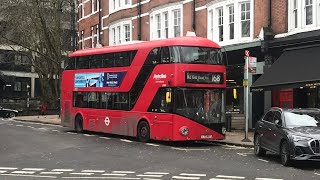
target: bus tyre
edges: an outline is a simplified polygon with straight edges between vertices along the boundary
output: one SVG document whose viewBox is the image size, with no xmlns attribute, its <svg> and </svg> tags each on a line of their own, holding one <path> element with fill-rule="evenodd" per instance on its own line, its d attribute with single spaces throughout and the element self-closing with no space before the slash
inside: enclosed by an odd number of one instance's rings
<svg viewBox="0 0 320 180">
<path fill-rule="evenodd" d="M 145 121 L 141 121 L 138 125 L 138 140 L 142 142 L 148 142 L 150 139 L 150 129 L 149 124 Z"/>
<path fill-rule="evenodd" d="M 81 116 L 77 116 L 75 120 L 75 131 L 78 133 L 83 133 L 83 120 Z"/>
</svg>

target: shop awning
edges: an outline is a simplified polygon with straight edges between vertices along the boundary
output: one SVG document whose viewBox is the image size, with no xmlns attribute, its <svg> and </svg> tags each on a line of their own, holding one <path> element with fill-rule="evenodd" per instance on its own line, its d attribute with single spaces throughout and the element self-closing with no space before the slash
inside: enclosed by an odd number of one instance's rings
<svg viewBox="0 0 320 180">
<path fill-rule="evenodd" d="M 309 46 L 305 47 L 285 50 L 284 52 L 272 65 L 261 77 L 254 82 L 251 88 L 251 91 L 257 91 L 277 89 L 295 88 L 299 87 L 303 87 L 320 86 L 320 46 Z"/>
</svg>

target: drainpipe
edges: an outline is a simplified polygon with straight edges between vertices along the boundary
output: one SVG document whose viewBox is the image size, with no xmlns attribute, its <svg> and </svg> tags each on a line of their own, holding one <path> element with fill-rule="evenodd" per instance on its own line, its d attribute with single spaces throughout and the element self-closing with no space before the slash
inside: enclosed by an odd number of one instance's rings
<svg viewBox="0 0 320 180">
<path fill-rule="evenodd" d="M 192 27 L 195 33 L 196 33 L 196 0 L 193 0 L 193 15 L 192 19 L 193 17 Z"/>
<path fill-rule="evenodd" d="M 269 5 L 268 20 L 268 27 L 271 31 L 272 21 L 272 0 L 269 0 Z"/>
<path fill-rule="evenodd" d="M 142 4 L 141 6 L 141 0 L 138 1 L 138 7 L 137 5 L 138 10 L 137 8 L 138 12 L 138 40 L 142 40 L 142 34 L 141 36 L 142 29 L 142 25 L 141 20 L 142 22 L 141 17 L 141 8 Z"/>
<path fill-rule="evenodd" d="M 98 6 L 99 10 L 99 32 L 98 33 L 100 33 L 99 36 L 99 44 L 101 44 L 101 46 L 104 46 L 102 42 L 102 37 L 101 33 L 100 32 L 102 32 L 102 10 L 101 12 L 102 6 L 102 2 L 103 1 L 99 0 L 99 8 Z"/>
</svg>

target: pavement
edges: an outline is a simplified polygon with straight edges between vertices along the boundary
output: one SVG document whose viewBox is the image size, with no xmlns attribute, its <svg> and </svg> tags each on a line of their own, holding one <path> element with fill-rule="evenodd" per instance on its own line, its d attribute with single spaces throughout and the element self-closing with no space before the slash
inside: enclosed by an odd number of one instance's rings
<svg viewBox="0 0 320 180">
<path fill-rule="evenodd" d="M 224 140 L 218 140 L 214 142 L 217 142 L 225 144 L 248 147 L 253 147 L 253 132 L 248 132 L 248 136 L 247 139 L 248 139 L 252 142 L 246 142 L 242 141 L 245 139 L 245 132 L 243 131 L 237 130 L 235 132 L 235 130 L 230 132 L 226 132 L 226 136 Z M 61 121 L 60 117 L 57 115 L 47 115 L 43 116 L 39 115 L 41 116 L 19 116 L 14 118 L 14 120 L 23 121 L 34 122 L 47 124 L 51 124 L 60 125 Z"/>
</svg>

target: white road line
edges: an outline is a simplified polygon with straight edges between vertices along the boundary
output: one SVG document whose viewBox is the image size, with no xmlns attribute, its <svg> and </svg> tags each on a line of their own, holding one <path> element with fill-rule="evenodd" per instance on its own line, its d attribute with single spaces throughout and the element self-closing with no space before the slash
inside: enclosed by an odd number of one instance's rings
<svg viewBox="0 0 320 180">
<path fill-rule="evenodd" d="M 162 175 L 167 175 L 170 173 L 162 172 L 146 172 L 143 174 L 149 174 Z"/>
<path fill-rule="evenodd" d="M 320 174 L 318 173 L 314 173 L 315 175 L 319 175 L 320 177 Z"/>
<path fill-rule="evenodd" d="M 107 139 L 108 140 L 112 138 L 104 137 L 98 137 L 102 139 Z"/>
<path fill-rule="evenodd" d="M 204 177 L 207 175 L 205 174 L 194 174 L 184 173 L 179 174 L 182 176 L 199 176 Z"/>
<path fill-rule="evenodd" d="M 37 128 L 40 130 L 49 130 L 46 128 Z"/>
<path fill-rule="evenodd" d="M 243 153 L 237 153 L 238 155 L 246 157 L 247 155 Z"/>
<path fill-rule="evenodd" d="M 73 169 L 54 169 L 50 171 L 56 172 L 54 171 L 66 172 L 70 172 L 75 170 Z"/>
<path fill-rule="evenodd" d="M 59 132 L 59 130 L 51 130 L 54 132 Z"/>
<path fill-rule="evenodd" d="M 171 147 L 171 149 L 179 150 L 186 151 L 206 151 L 211 149 L 189 149 L 179 148 Z"/>
<path fill-rule="evenodd" d="M 114 173 L 118 174 L 116 173 L 121 174 L 119 173 L 132 174 L 136 172 L 132 171 L 112 171 L 112 173 Z"/>
<path fill-rule="evenodd" d="M 94 136 L 96 135 L 86 134 L 82 134 L 85 136 L 90 137 Z"/>
<path fill-rule="evenodd" d="M 78 133 L 70 132 L 66 132 L 69 134 L 76 134 Z"/>
<path fill-rule="evenodd" d="M 26 126 L 33 129 L 35 128 L 32 126 Z"/>
<path fill-rule="evenodd" d="M 0 174 L 0 176 L 8 176 L 23 177 L 30 177 L 45 178 L 58 178 L 55 176 L 46 176 L 32 175 L 28 175 L 14 174 Z"/>
<path fill-rule="evenodd" d="M 93 173 L 70 173 L 70 175 L 84 175 L 87 176 L 95 174 Z"/>
<path fill-rule="evenodd" d="M 245 177 L 239 176 L 232 176 L 220 175 L 215 176 L 218 178 L 224 178 L 237 179 L 245 179 Z"/>
<path fill-rule="evenodd" d="M 6 173 L 8 171 L 0 170 L 0 173 Z"/>
<path fill-rule="evenodd" d="M 262 159 L 257 159 L 260 161 L 267 162 L 268 164 L 269 161 Z"/>
<path fill-rule="evenodd" d="M 80 172 L 89 173 L 103 173 L 106 171 L 102 170 L 83 170 Z"/>
<path fill-rule="evenodd" d="M 160 145 L 150 143 L 146 143 L 146 145 L 152 146 L 159 147 Z"/>
<path fill-rule="evenodd" d="M 282 180 L 284 179 L 280 179 L 268 178 L 254 178 L 257 180 Z"/>
<path fill-rule="evenodd" d="M 46 169 L 42 168 L 24 168 L 21 170 L 28 171 L 42 171 Z"/>
<path fill-rule="evenodd" d="M 0 167 L 0 170 L 15 170 L 19 168 L 7 167 Z"/>
<path fill-rule="evenodd" d="M 70 176 L 72 177 L 61 177 L 64 179 L 118 179 L 118 180 L 122 179 L 127 180 L 125 179 L 130 180 L 138 180 L 142 178 L 137 178 L 121 177 L 100 177 L 102 176 L 98 177 L 74 177 Z"/>
<path fill-rule="evenodd" d="M 143 180 L 161 180 L 163 179 L 159 179 L 149 178 L 143 178 Z"/>
<path fill-rule="evenodd" d="M 173 176 L 172 179 L 182 179 L 193 180 L 197 180 L 201 178 L 199 177 L 191 177 L 177 176 Z"/>
<path fill-rule="evenodd" d="M 136 176 L 141 177 L 149 177 L 160 178 L 164 175 L 158 175 L 144 174 L 139 174 Z"/>
<path fill-rule="evenodd" d="M 33 174 L 36 172 L 32 171 L 14 171 L 10 173 L 14 174 Z"/>
<path fill-rule="evenodd" d="M 40 174 L 53 175 L 59 175 L 64 173 L 62 172 L 41 172 Z"/>
<path fill-rule="evenodd" d="M 18 125 L 15 126 L 20 127 L 24 126 L 25 125 L 18 124 Z"/>
<path fill-rule="evenodd" d="M 106 174 L 102 174 L 100 175 L 109 176 L 125 176 L 128 174 L 123 174 L 109 173 L 104 173 Z"/>
<path fill-rule="evenodd" d="M 231 179 L 219 178 L 211 178 L 208 180 L 233 180 Z"/>
<path fill-rule="evenodd" d="M 132 142 L 133 142 L 133 141 L 125 139 L 120 139 L 120 141 L 125 142 L 130 142 L 128 143 Z"/>
</svg>

